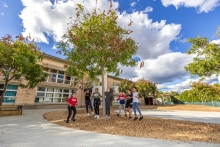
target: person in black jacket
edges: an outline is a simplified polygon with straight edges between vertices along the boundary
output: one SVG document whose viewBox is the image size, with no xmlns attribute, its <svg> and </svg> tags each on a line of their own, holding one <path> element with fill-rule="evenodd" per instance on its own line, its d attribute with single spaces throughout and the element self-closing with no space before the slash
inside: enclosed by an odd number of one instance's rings
<svg viewBox="0 0 220 147">
<path fill-rule="evenodd" d="M 127 96 L 126 107 L 125 105 L 126 110 L 129 114 L 129 119 L 132 119 L 132 107 L 133 97 L 132 93 L 130 89 L 128 89 L 127 92 Z"/>
<path fill-rule="evenodd" d="M 111 99 L 112 95 L 110 91 L 110 88 L 108 87 L 106 92 L 105 93 L 105 99 L 106 113 L 106 117 L 110 118 L 110 107 Z"/>
<path fill-rule="evenodd" d="M 86 90 L 85 95 L 85 102 L 87 114 L 89 116 L 90 115 L 88 109 L 89 106 L 92 112 L 92 114 L 94 114 L 93 109 L 91 103 L 91 99 L 90 101 L 91 94 L 89 90 Z"/>
</svg>

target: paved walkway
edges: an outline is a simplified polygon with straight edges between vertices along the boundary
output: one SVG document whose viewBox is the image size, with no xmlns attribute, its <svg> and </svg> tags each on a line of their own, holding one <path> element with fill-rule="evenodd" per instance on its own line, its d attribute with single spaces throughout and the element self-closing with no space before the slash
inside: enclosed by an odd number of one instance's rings
<svg viewBox="0 0 220 147">
<path fill-rule="evenodd" d="M 220 147 L 220 145 L 196 142 L 190 142 L 172 141 L 153 139 L 144 138 L 126 137 L 122 136 L 112 135 L 90 132 L 63 127 L 49 122 L 43 119 L 43 113 L 53 110 L 24 110 L 23 115 L 19 116 L 0 117 L 0 146 L 3 147 L 62 147 L 66 146 L 75 147 L 125 147 L 123 146 L 130 147 L 147 147 L 145 146 L 152 147 Z"/>
<path fill-rule="evenodd" d="M 173 119 L 182 120 L 198 122 L 213 123 L 220 124 L 220 112 L 208 112 L 188 111 L 170 110 L 142 110 L 143 115 L 148 116 L 161 118 L 168 119 Z"/>
</svg>

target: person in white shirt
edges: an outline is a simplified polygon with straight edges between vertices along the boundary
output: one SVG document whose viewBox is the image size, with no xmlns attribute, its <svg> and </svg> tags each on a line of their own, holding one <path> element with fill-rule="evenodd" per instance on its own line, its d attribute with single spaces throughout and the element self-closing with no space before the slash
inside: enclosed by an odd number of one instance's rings
<svg viewBox="0 0 220 147">
<path fill-rule="evenodd" d="M 140 110 L 139 107 L 139 96 L 137 90 L 136 86 L 135 88 L 134 86 L 132 90 L 133 90 L 133 103 L 132 101 L 135 118 L 133 119 L 135 120 L 139 119 L 138 118 L 136 114 L 136 109 L 138 111 L 140 116 L 139 120 L 142 120 L 143 119 L 143 115 L 142 115 Z"/>
</svg>

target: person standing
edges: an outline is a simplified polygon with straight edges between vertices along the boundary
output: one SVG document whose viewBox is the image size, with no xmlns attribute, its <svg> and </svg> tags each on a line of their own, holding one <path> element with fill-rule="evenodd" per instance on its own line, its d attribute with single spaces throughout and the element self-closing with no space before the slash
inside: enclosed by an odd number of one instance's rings
<svg viewBox="0 0 220 147">
<path fill-rule="evenodd" d="M 135 88 L 134 86 L 132 90 L 133 90 L 133 101 L 132 105 L 133 103 L 133 108 L 135 117 L 134 120 L 137 120 L 138 118 L 136 114 L 136 109 L 138 111 L 140 116 L 139 120 L 142 120 L 143 119 L 143 115 L 142 115 L 140 110 L 139 107 L 139 96 L 137 90 L 136 86 Z"/>
<path fill-rule="evenodd" d="M 129 119 L 132 119 L 132 109 L 131 111 L 132 107 L 133 97 L 132 93 L 130 89 L 128 89 L 127 92 L 127 96 L 126 107 L 125 105 L 126 110 L 129 114 Z"/>
<path fill-rule="evenodd" d="M 94 108 L 96 116 L 95 114 L 94 118 L 98 118 L 97 119 L 100 117 L 99 114 L 99 105 L 101 105 L 101 99 L 100 98 L 102 97 L 100 93 L 98 92 L 98 88 L 95 88 L 95 92 L 93 93 L 92 97 L 94 100 Z"/>
<path fill-rule="evenodd" d="M 117 115 L 119 118 L 121 110 L 123 107 L 125 114 L 126 117 L 125 105 L 125 101 L 126 97 L 124 93 L 120 92 L 120 93 L 117 100 L 119 100 L 119 111 Z"/>
<path fill-rule="evenodd" d="M 90 97 L 91 99 L 91 94 L 89 90 L 90 89 L 86 90 L 85 95 L 85 102 L 87 114 L 88 117 L 90 115 L 88 109 L 89 106 L 92 112 L 92 114 L 94 114 L 93 109 L 92 107 Z"/>
<path fill-rule="evenodd" d="M 106 113 L 106 117 L 110 118 L 110 107 L 111 99 L 112 95 L 110 91 L 110 88 L 108 87 L 106 92 L 105 93 L 105 99 Z"/>
<path fill-rule="evenodd" d="M 69 119 L 71 116 L 73 110 L 72 122 L 73 121 L 75 121 L 76 110 L 75 106 L 77 103 L 76 93 L 74 91 L 71 96 L 68 100 L 68 116 L 66 122 L 67 123 L 69 123 Z"/>
</svg>

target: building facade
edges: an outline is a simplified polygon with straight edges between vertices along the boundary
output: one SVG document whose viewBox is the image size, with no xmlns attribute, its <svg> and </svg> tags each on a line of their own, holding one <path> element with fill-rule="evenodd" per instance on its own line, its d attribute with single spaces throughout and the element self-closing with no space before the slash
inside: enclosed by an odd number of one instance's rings
<svg viewBox="0 0 220 147">
<path fill-rule="evenodd" d="M 20 81 L 11 81 L 7 87 L 5 95 L 3 101 L 3 105 L 36 105 L 61 104 L 65 105 L 67 104 L 67 100 L 70 96 L 73 91 L 77 91 L 76 94 L 77 94 L 78 102 L 78 106 L 84 106 L 84 94 L 83 83 L 76 81 L 77 79 L 75 77 L 71 77 L 66 74 L 66 70 L 65 65 L 68 64 L 65 60 L 53 56 L 47 55 L 45 53 L 42 63 L 40 63 L 43 67 L 44 72 L 48 73 L 49 75 L 45 80 L 45 81 L 38 84 L 35 88 L 31 89 L 23 89 L 19 87 L 18 88 L 19 82 Z M 114 97 L 113 104 L 118 104 L 115 100 L 115 98 L 119 92 L 118 85 L 120 83 L 120 79 L 118 79 L 114 77 L 105 75 L 105 80 L 107 80 L 107 82 L 105 86 L 107 89 L 107 86 L 111 88 L 113 88 L 114 93 Z M 3 90 L 4 85 L 4 81 L 3 80 L 4 76 L 0 74 L 0 95 Z M 74 89 L 70 84 L 75 82 L 76 84 L 77 82 L 76 87 L 78 89 Z M 100 93 L 101 93 L 100 85 L 99 88 L 98 86 Z"/>
</svg>

